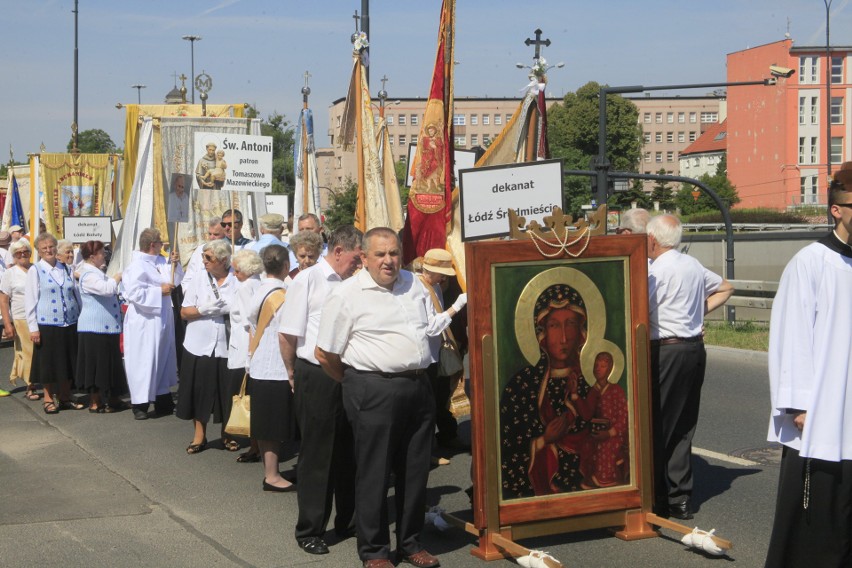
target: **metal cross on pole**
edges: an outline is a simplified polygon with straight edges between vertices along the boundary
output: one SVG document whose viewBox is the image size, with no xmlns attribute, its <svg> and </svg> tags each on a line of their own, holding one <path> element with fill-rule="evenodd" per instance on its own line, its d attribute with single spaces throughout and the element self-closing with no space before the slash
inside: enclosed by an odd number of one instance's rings
<svg viewBox="0 0 852 568">
<path fill-rule="evenodd" d="M 534 59 L 537 60 L 540 58 L 540 52 L 541 46 L 548 46 L 552 43 L 549 39 L 543 40 L 541 38 L 542 33 L 543 33 L 541 29 L 537 29 L 534 31 L 535 35 L 535 39 L 527 38 L 524 43 L 528 46 L 533 45 L 535 46 Z"/>
<path fill-rule="evenodd" d="M 309 85 L 309 79 L 313 76 L 306 70 L 304 74 L 304 78 L 305 84 L 301 91 L 303 95 L 303 100 L 304 108 L 307 109 L 308 107 L 308 97 L 311 92 Z"/>
<path fill-rule="evenodd" d="M 354 15 L 352 16 L 355 21 L 355 31 L 357 34 L 360 30 L 359 25 L 360 17 L 358 13 L 358 10 L 355 10 Z"/>
</svg>

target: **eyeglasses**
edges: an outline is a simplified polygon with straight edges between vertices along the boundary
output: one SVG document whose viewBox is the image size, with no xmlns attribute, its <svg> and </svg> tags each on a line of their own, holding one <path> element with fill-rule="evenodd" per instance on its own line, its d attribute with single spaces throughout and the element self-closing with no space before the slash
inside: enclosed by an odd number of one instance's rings
<svg viewBox="0 0 852 568">
<path fill-rule="evenodd" d="M 208 262 L 214 262 L 217 260 L 214 255 L 204 254 L 203 257 L 204 260 Z"/>
<path fill-rule="evenodd" d="M 232 223 L 228 222 L 222 222 L 221 225 L 222 227 L 227 228 L 232 226 Z"/>
<path fill-rule="evenodd" d="M 13 254 L 14 257 L 20 257 L 18 258 L 25 257 L 29 257 L 30 255 L 30 253 L 26 251 L 20 251 Z"/>
<path fill-rule="evenodd" d="M 852 203 L 835 203 L 836 206 L 846 208 L 852 208 Z"/>
</svg>

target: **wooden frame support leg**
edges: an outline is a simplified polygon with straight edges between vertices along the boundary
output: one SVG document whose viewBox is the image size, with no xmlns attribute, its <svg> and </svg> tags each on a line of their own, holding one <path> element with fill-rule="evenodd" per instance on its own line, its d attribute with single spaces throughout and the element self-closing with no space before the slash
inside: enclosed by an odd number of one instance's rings
<svg viewBox="0 0 852 568">
<path fill-rule="evenodd" d="M 480 531 L 478 546 L 471 550 L 471 554 L 476 557 L 488 561 L 501 559 L 512 556 L 503 545 L 498 545 L 495 541 L 495 537 L 501 542 L 507 541 L 511 543 L 511 528 L 505 528 L 499 532 L 487 529 Z"/>
<path fill-rule="evenodd" d="M 648 522 L 647 515 L 649 515 L 642 510 L 625 511 L 625 521 L 624 528 L 619 531 L 615 531 L 614 534 L 617 538 L 628 541 L 657 537 L 659 536 L 659 532 L 654 529 L 652 525 Z"/>
</svg>

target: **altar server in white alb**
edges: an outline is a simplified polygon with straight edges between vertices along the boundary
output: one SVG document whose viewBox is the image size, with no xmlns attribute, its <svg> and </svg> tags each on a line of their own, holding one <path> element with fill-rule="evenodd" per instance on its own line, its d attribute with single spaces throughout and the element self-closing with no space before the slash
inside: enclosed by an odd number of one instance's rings
<svg viewBox="0 0 852 568">
<path fill-rule="evenodd" d="M 163 244 L 159 231 L 149 227 L 141 232 L 139 240 L 140 250 L 134 252 L 132 261 L 123 274 L 123 294 L 128 305 L 124 327 L 124 346 L 125 364 L 134 416 L 138 421 L 147 418 L 149 403 L 154 401 L 157 414 L 170 414 L 174 407 L 170 391 L 171 387 L 177 384 L 177 368 L 174 332 L 174 321 L 171 293 L 180 282 L 183 272 L 175 251 L 172 255 L 171 262 L 161 255 Z M 171 273 L 174 264 L 174 281 Z"/>
<path fill-rule="evenodd" d="M 769 367 L 772 409 L 768 440 L 783 443 L 783 450 L 774 524 L 766 563 L 766 567 L 835 566 L 852 566 L 852 353 L 852 176 L 852 162 L 845 162 L 829 188 L 829 211 L 835 222 L 834 232 L 796 253 L 785 269 L 773 305 L 770 328 Z"/>
</svg>

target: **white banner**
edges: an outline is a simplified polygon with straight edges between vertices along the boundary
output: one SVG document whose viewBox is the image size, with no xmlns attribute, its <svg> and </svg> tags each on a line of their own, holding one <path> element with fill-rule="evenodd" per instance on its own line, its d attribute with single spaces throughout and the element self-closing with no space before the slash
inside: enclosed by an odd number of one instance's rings
<svg viewBox="0 0 852 568">
<path fill-rule="evenodd" d="M 194 140 L 194 160 L 195 164 L 193 185 L 194 189 L 252 192 L 262 192 L 267 193 L 272 191 L 272 137 L 204 132 L 196 132 Z"/>
<path fill-rule="evenodd" d="M 554 206 L 562 207 L 562 160 L 549 160 L 509 165 L 460 170 L 460 182 L 462 237 L 464 241 L 509 235 L 508 210 L 513 209 L 520 216 L 525 217 L 527 225 L 533 219 L 543 224 L 543 218 L 551 213 Z"/>
<path fill-rule="evenodd" d="M 266 209 L 267 213 L 277 213 L 283 216 L 286 221 L 289 217 L 288 196 L 284 195 L 266 195 L 265 197 Z"/>
</svg>

